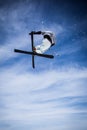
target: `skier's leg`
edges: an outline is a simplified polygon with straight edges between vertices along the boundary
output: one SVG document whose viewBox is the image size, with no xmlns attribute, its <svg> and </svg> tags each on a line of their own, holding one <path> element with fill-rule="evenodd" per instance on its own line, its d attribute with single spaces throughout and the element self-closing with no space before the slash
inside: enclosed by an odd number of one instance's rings
<svg viewBox="0 0 87 130">
<path fill-rule="evenodd" d="M 48 50 L 51 46 L 51 45 L 50 41 L 45 38 L 45 40 L 44 38 L 40 47 L 41 52 L 43 53 Z"/>
<path fill-rule="evenodd" d="M 49 40 L 45 38 L 45 40 L 44 38 L 41 45 L 39 45 L 35 46 L 34 51 L 41 54 L 48 50 L 51 46 L 51 44 Z"/>
</svg>

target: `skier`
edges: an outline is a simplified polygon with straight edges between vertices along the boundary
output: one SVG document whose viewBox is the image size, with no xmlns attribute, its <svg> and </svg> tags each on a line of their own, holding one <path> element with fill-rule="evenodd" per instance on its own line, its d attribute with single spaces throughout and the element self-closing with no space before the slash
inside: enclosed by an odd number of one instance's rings
<svg viewBox="0 0 87 130">
<path fill-rule="evenodd" d="M 54 45 L 55 45 L 55 40 L 53 32 L 49 31 L 43 31 L 45 32 L 40 31 L 36 32 L 34 31 L 31 33 L 38 34 L 42 34 L 43 36 L 42 44 L 35 46 L 33 49 L 34 52 L 42 54 L 46 51 L 51 47 Z"/>
</svg>

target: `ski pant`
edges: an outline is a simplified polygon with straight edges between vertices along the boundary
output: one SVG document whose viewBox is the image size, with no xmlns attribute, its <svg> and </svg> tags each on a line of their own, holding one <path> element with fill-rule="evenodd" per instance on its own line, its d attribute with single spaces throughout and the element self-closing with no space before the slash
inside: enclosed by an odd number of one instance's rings
<svg viewBox="0 0 87 130">
<path fill-rule="evenodd" d="M 51 42 L 46 38 L 44 38 L 41 45 L 38 45 L 34 48 L 36 48 L 36 52 L 42 54 L 46 51 L 51 47 Z"/>
</svg>

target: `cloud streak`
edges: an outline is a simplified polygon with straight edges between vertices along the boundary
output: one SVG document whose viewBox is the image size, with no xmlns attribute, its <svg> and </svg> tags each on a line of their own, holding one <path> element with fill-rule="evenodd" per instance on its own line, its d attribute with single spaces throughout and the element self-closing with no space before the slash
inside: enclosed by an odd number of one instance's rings
<svg viewBox="0 0 87 130">
<path fill-rule="evenodd" d="M 87 77 L 87 70 L 86 68 L 82 69 L 73 68 L 69 69 L 54 70 L 50 71 L 42 72 L 38 74 L 39 75 L 25 72 L 21 73 L 20 72 L 19 66 L 14 66 L 16 67 L 11 67 L 7 69 L 2 71 L 0 75 L 1 83 L 1 89 L 0 93 L 4 105 L 0 108 L 1 113 L 3 113 L 2 116 L 1 120 L 10 121 L 11 119 L 14 123 L 14 120 L 20 120 L 20 123 L 24 122 L 24 124 L 30 125 L 37 124 L 38 124 L 39 127 L 41 121 L 41 125 L 47 124 L 47 128 L 45 129 L 49 128 L 49 123 L 50 121 L 54 122 L 52 127 L 56 129 L 58 128 L 58 127 L 59 126 L 54 127 L 57 122 L 62 120 L 66 121 L 64 120 L 68 117 L 67 122 L 69 122 L 69 115 L 72 119 L 74 119 L 73 115 L 76 113 L 77 114 L 81 113 L 85 113 L 87 112 L 85 108 L 80 109 L 80 106 L 77 106 L 81 104 L 81 102 L 86 102 L 86 97 L 85 99 L 86 93 L 86 84 L 85 80 Z M 59 128 L 62 130 L 61 125 Z M 84 101 L 81 101 L 82 97 Z M 35 129 L 33 126 L 31 128 Z M 30 122 L 29 124 L 27 123 Z"/>
</svg>

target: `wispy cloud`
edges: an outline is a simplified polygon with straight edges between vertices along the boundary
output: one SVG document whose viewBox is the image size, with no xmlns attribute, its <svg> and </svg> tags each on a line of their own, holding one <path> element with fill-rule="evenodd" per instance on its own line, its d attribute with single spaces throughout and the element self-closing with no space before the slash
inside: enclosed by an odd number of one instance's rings
<svg viewBox="0 0 87 130">
<path fill-rule="evenodd" d="M 58 129 L 58 127 L 56 124 L 57 122 L 61 122 L 61 120 L 64 120 L 64 123 L 67 117 L 67 122 L 69 122 L 69 115 L 72 119 L 74 119 L 73 114 L 85 113 L 87 112 L 85 108 L 85 107 L 81 109 L 80 108 L 82 102 L 86 103 L 86 86 L 87 70 L 86 68 L 82 69 L 74 68 L 68 69 L 64 69 L 48 71 L 41 72 L 37 74 L 30 73 L 26 72 L 20 73 L 20 66 L 16 65 L 18 66 L 7 68 L 6 70 L 2 70 L 1 74 L 0 75 L 1 89 L 0 93 L 4 105 L 0 108 L 2 113 L 3 113 L 2 116 L 1 120 L 6 120 L 4 121 L 11 120 L 20 120 L 20 123 L 24 122 L 24 124 L 28 124 L 29 121 L 31 125 L 35 124 L 35 127 L 37 123 L 39 127 L 41 123 L 41 125 L 47 124 L 47 128 L 50 128 L 49 124 L 52 120 L 53 124 L 52 127 L 56 129 Z M 62 129 L 60 124 L 59 128 Z M 77 107 L 79 103 L 80 107 Z M 35 129 L 33 126 L 31 128 Z M 84 101 L 80 100 L 83 99 Z M 70 125 L 69 126 L 71 129 Z"/>
</svg>

